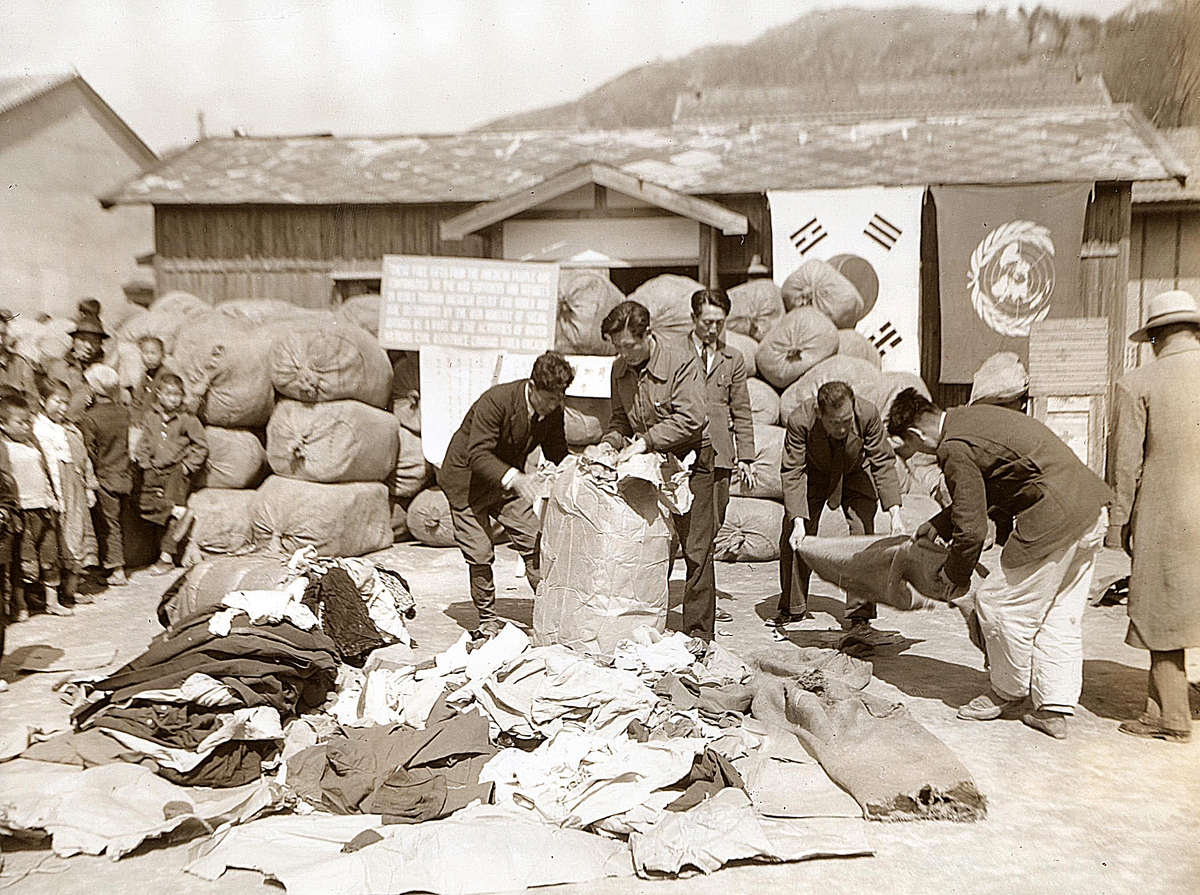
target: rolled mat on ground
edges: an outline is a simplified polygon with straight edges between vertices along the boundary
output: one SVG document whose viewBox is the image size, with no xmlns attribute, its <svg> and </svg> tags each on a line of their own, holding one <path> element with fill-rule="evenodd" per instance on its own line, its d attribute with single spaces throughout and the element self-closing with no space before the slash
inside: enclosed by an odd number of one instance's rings
<svg viewBox="0 0 1200 895">
<path fill-rule="evenodd" d="M 693 293 L 704 288 L 699 282 L 691 278 L 672 274 L 663 274 L 642 283 L 628 298 L 645 306 L 650 313 L 651 330 L 667 339 L 684 338 L 692 331 L 690 298 Z"/>
<path fill-rule="evenodd" d="M 790 311 L 771 328 L 760 343 L 756 356 L 758 375 L 779 389 L 785 389 L 818 363 L 835 355 L 839 344 L 838 331 L 832 322 L 818 310 L 810 307 L 799 307 Z"/>
<path fill-rule="evenodd" d="M 301 547 L 312 545 L 321 555 L 355 557 L 386 548 L 392 544 L 388 487 L 381 482 L 360 482 L 333 484 L 306 482 L 275 475 L 268 478 L 258 490 L 260 499 L 255 507 L 254 526 L 256 544 L 263 550 L 290 554 Z"/>
<path fill-rule="evenodd" d="M 196 486 L 217 489 L 241 489 L 257 487 L 267 474 L 267 461 L 266 452 L 258 435 L 252 431 L 240 429 L 228 429 L 216 426 L 207 426 L 205 432 L 209 455 Z"/>
<path fill-rule="evenodd" d="M 270 416 L 274 398 L 267 361 L 269 343 L 259 327 L 216 312 L 191 317 L 179 331 L 171 358 L 171 365 L 183 379 L 188 393 L 198 400 L 198 414 L 203 424 L 233 428 L 253 428 L 265 425 Z"/>
<path fill-rule="evenodd" d="M 750 397 L 752 417 L 756 425 L 767 425 L 771 426 L 780 425 L 779 406 L 779 394 L 773 386 L 758 378 L 747 379 L 747 385 Z"/>
<path fill-rule="evenodd" d="M 986 799 L 977 789 L 969 772 L 939 739 L 917 722 L 902 704 L 891 703 L 855 690 L 817 670 L 786 676 L 777 676 L 760 667 L 752 685 L 756 692 L 752 711 L 755 718 L 793 731 L 832 779 L 856 799 L 868 820 L 891 821 L 927 820 L 976 821 L 986 817 Z"/>
<path fill-rule="evenodd" d="M 730 495 L 740 497 L 751 497 L 779 501 L 783 499 L 781 472 L 781 462 L 786 430 L 782 427 L 774 424 L 762 425 L 756 422 L 754 426 L 754 435 L 756 454 L 752 464 L 755 477 L 755 486 L 748 489 L 738 476 L 734 475 L 731 481 Z"/>
<path fill-rule="evenodd" d="M 306 481 L 330 483 L 383 481 L 395 472 L 400 443 L 400 424 L 391 413 L 355 400 L 342 400 L 311 404 L 285 399 L 278 402 L 267 427 L 267 459 L 276 474 Z"/>
<path fill-rule="evenodd" d="M 755 377 L 757 370 L 755 357 L 756 358 L 758 342 L 749 336 L 733 332 L 727 332 L 724 336 L 724 340 L 728 348 L 736 350 L 741 356 L 743 360 L 747 377 Z"/>
<path fill-rule="evenodd" d="M 454 545 L 454 535 L 448 500 L 440 488 L 430 488 L 417 494 L 408 507 L 407 520 L 409 531 L 416 540 L 428 546 L 439 547 L 448 547 Z"/>
<path fill-rule="evenodd" d="M 865 399 L 879 408 L 885 398 L 883 373 L 871 363 L 858 358 L 839 355 L 821 361 L 810 369 L 782 394 L 780 401 L 780 417 L 784 423 L 802 402 L 816 398 L 820 386 L 832 381 L 840 381 L 849 385 L 856 395 Z"/>
<path fill-rule="evenodd" d="M 725 520 L 717 535 L 715 542 L 715 559 L 724 562 L 766 562 L 778 559 L 780 539 L 784 513 L 783 505 L 773 500 L 739 497 L 731 497 L 727 508 Z"/>
<path fill-rule="evenodd" d="M 852 329 L 839 329 L 839 347 L 836 355 L 854 357 L 866 361 L 878 369 L 882 369 L 882 357 L 878 350 L 872 342 L 856 330 Z"/>
<path fill-rule="evenodd" d="M 600 326 L 604 318 L 616 305 L 625 300 L 623 293 L 602 273 L 592 270 L 575 270 L 568 269 L 560 271 L 558 286 L 558 310 L 555 349 L 564 354 L 612 356 L 616 352 L 611 344 L 602 338 Z"/>
<path fill-rule="evenodd" d="M 761 339 L 776 321 L 784 315 L 785 309 L 779 287 L 769 277 L 758 277 L 733 287 L 727 293 L 732 306 L 726 322 L 726 328 L 732 332 L 745 334 L 757 340 Z"/>
<path fill-rule="evenodd" d="M 781 295 L 785 308 L 790 311 L 796 307 L 811 306 L 825 315 L 839 328 L 853 328 L 864 314 L 864 301 L 854 284 L 831 265 L 818 259 L 810 259 L 804 263 L 786 279 L 781 288 Z"/>
<path fill-rule="evenodd" d="M 219 488 L 205 488 L 189 495 L 187 506 L 194 513 L 195 521 L 189 539 L 204 555 L 239 555 L 253 552 L 255 546 L 252 520 L 258 497 L 257 491 Z"/>
<path fill-rule="evenodd" d="M 371 334 L 355 325 L 339 322 L 326 326 L 314 326 L 301 321 L 293 324 L 277 324 L 271 328 L 272 340 L 269 358 L 269 380 L 284 397 L 311 403 L 345 399 L 352 399 L 381 408 L 387 408 L 391 393 L 392 368 L 387 356 Z"/>
</svg>

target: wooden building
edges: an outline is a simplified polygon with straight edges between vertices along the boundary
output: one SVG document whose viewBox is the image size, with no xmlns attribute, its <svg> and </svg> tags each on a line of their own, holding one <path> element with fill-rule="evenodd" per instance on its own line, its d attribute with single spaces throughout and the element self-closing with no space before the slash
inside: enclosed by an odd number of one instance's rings
<svg viewBox="0 0 1200 895">
<path fill-rule="evenodd" d="M 0 273 L 5 291 L 0 303 L 18 311 L 72 315 L 79 299 L 87 294 L 106 302 L 123 301 L 123 285 L 137 273 L 136 258 L 153 247 L 153 214 L 149 209 L 129 206 L 107 215 L 96 205 L 95 196 L 157 164 L 157 156 L 78 73 L 49 77 L 0 77 L 0 164 L 6 188 L 0 192 Z"/>
<path fill-rule="evenodd" d="M 743 280 L 753 254 L 771 264 L 772 242 L 767 190 L 951 184 L 1094 183 L 1087 215 L 1081 282 L 1090 315 L 1124 321 L 1129 266 L 1131 183 L 1182 177 L 1184 170 L 1133 109 L 1092 104 L 1073 109 L 998 110 L 912 118 L 676 126 L 657 130 L 492 132 L 386 138 L 221 138 L 205 140 L 101 200 L 106 206 L 154 205 L 155 267 L 159 292 L 181 289 L 218 301 L 250 298 L 284 299 L 306 307 L 325 307 L 355 290 L 376 286 L 384 253 L 421 254 L 561 261 L 589 252 L 620 260 L 611 277 L 626 293 L 648 277 L 672 270 L 727 287 Z M 931 384 L 940 383 L 936 222 L 929 202 L 922 235 L 922 375 Z M 940 396 L 953 403 L 966 396 L 962 386 L 946 385 Z M 1114 357 L 1122 357 L 1124 325 L 1111 331 Z"/>
</svg>

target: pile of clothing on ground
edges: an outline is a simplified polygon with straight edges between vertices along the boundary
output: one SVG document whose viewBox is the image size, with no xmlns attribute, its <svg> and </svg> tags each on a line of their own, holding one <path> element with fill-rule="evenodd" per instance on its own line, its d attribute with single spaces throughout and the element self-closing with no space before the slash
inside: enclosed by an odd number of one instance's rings
<svg viewBox="0 0 1200 895">
<path fill-rule="evenodd" d="M 979 819 L 986 807 L 966 768 L 902 707 L 862 692 L 871 679 L 871 664 L 831 649 L 778 648 L 747 663 L 715 643 L 698 659 L 685 636 L 638 628 L 608 655 L 589 655 L 560 645 L 536 646 L 513 624 L 487 642 L 463 638 L 430 661 L 414 666 L 399 645 L 373 649 L 360 669 L 340 661 L 333 637 L 317 628 L 311 583 L 293 585 L 268 608 L 239 598 L 194 614 L 157 639 L 145 655 L 89 689 L 89 701 L 75 711 L 76 730 L 56 746 L 75 755 L 48 755 L 49 740 L 0 766 L 0 831 L 52 833 L 56 852 L 124 854 L 140 830 L 144 839 L 187 822 L 208 835 L 192 844 L 187 872 L 213 880 L 230 868 L 257 869 L 292 893 L 408 892 L 475 893 L 633 875 L 649 878 L 712 872 L 733 861 L 780 862 L 871 854 L 866 820 Z M 113 768 L 135 776 L 141 788 L 104 792 L 97 816 L 112 817 L 124 797 L 144 822 L 99 830 L 68 802 L 112 783 Z M 260 767 L 262 777 L 224 790 L 171 784 L 219 783 L 197 772 Z M 96 732 L 111 739 L 112 764 L 97 763 Z M 84 764 L 54 778 L 48 760 Z M 42 795 L 21 781 L 38 779 Z M 464 852 L 472 861 L 446 860 Z"/>
</svg>

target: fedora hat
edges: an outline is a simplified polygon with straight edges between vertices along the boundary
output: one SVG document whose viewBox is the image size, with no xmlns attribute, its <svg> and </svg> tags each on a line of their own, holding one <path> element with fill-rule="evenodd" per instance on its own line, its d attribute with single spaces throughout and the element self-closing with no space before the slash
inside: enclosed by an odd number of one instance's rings
<svg viewBox="0 0 1200 895">
<path fill-rule="evenodd" d="M 1137 342 L 1150 342 L 1149 332 L 1153 329 L 1173 324 L 1186 323 L 1200 326 L 1200 311 L 1197 307 L 1196 298 L 1189 292 L 1182 290 L 1172 290 L 1153 297 L 1149 300 L 1145 325 L 1130 335 L 1130 340 Z"/>
<path fill-rule="evenodd" d="M 109 338 L 100 320 L 94 316 L 88 315 L 84 315 L 79 318 L 75 328 L 69 335 L 73 338 L 77 336 L 95 336 L 102 340 Z"/>
</svg>

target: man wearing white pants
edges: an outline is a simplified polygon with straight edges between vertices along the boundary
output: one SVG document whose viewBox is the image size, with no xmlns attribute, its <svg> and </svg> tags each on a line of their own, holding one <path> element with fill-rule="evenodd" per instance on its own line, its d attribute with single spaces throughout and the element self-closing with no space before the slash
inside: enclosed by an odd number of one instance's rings
<svg viewBox="0 0 1200 895">
<path fill-rule="evenodd" d="M 972 573 L 984 549 L 989 514 L 998 520 L 997 529 L 1011 530 L 995 566 L 973 595 L 989 663 L 991 688 L 958 710 L 962 720 L 991 720 L 1030 696 L 1034 710 L 1023 715 L 1023 723 L 1056 738 L 1064 738 L 1082 686 L 1082 619 L 1099 550 L 1107 527 L 1107 506 L 1114 495 L 1047 426 L 1015 410 L 980 404 L 943 410 L 911 388 L 896 397 L 888 416 L 888 434 L 903 440 L 907 448 L 937 456 L 951 497 L 951 506 L 919 528 L 917 537 L 941 537 L 951 545 L 941 574 L 946 602 L 968 595 Z"/>
</svg>

